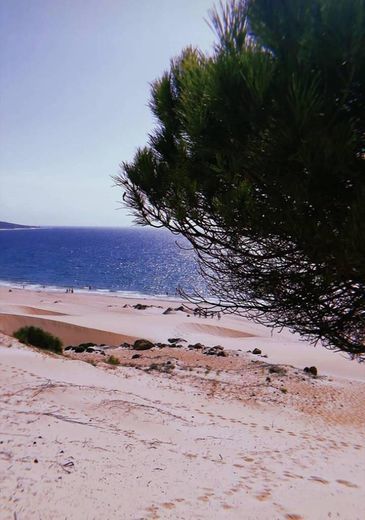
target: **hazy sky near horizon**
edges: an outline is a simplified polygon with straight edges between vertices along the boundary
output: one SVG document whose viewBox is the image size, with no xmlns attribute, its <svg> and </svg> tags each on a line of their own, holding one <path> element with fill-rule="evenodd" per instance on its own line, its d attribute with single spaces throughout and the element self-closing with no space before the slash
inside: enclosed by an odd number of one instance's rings
<svg viewBox="0 0 365 520">
<path fill-rule="evenodd" d="M 153 125 L 153 119 L 147 105 L 150 95 L 150 83 L 168 68 L 170 60 L 189 44 L 195 45 L 206 51 L 211 49 L 215 37 L 204 19 L 215 0 L 0 0 L 0 220 L 35 225 L 75 225 L 126 226 L 133 222 L 126 209 L 120 209 L 121 190 L 113 186 L 111 175 L 118 173 L 119 163 L 132 158 L 137 147 L 145 144 Z"/>
</svg>

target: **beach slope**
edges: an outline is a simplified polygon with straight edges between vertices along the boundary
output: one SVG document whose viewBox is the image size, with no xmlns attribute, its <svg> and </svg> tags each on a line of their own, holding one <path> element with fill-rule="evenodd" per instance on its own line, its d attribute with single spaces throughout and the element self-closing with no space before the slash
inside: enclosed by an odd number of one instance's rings
<svg viewBox="0 0 365 520">
<path fill-rule="evenodd" d="M 223 519 L 310 519 L 337 518 L 352 520 L 365 518 L 365 385 L 360 367 L 355 366 L 353 378 L 347 364 L 341 369 L 341 357 L 331 364 L 325 355 L 314 358 L 319 350 L 308 347 L 312 357 L 300 350 L 304 345 L 288 335 L 271 337 L 257 326 L 235 318 L 203 319 L 181 310 L 178 302 L 127 300 L 103 296 L 3 290 L 0 300 L 0 330 L 17 317 L 16 325 L 32 323 L 34 319 L 62 324 L 70 332 L 73 326 L 131 339 L 143 337 L 152 341 L 166 342 L 170 335 L 181 338 L 181 347 L 157 347 L 139 353 L 128 347 L 106 349 L 121 361 L 119 366 L 108 365 L 106 356 L 85 353 L 60 356 L 45 353 L 22 345 L 5 333 L 0 335 L 1 404 L 0 409 L 0 518 L 6 520 L 41 519 Z M 226 356 L 206 355 L 202 349 L 188 349 L 188 342 L 200 340 L 206 346 L 223 345 Z M 329 372 L 338 370 L 339 374 L 311 376 L 303 371 L 302 357 Z M 293 363 L 276 361 L 282 355 L 280 337 L 300 353 L 292 354 Z M 247 352 L 254 345 L 261 345 L 264 357 Z"/>
</svg>

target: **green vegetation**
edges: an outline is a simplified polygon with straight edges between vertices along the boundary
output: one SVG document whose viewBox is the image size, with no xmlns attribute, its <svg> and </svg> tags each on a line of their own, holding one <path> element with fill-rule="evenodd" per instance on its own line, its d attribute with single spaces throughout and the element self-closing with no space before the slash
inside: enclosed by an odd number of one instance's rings
<svg viewBox="0 0 365 520">
<path fill-rule="evenodd" d="M 190 46 L 172 61 L 169 69 L 153 84 L 150 106 L 157 123 L 146 147 L 138 149 L 132 162 L 124 163 L 116 181 L 124 191 L 123 200 L 133 211 L 139 224 L 166 228 L 185 237 L 196 252 L 201 271 L 206 278 L 213 305 L 220 299 L 223 310 L 245 315 L 272 327 L 288 327 L 314 342 L 321 340 L 328 348 L 345 351 L 353 357 L 365 358 L 365 0 L 232 0 L 211 13 L 211 24 L 217 35 L 217 41 L 210 55 Z M 200 304 L 205 298 L 198 294 L 193 300 Z"/>
<path fill-rule="evenodd" d="M 87 349 L 85 348 L 94 347 L 98 345 L 92 342 L 87 342 L 85 343 L 81 343 L 77 346 Z"/>
<path fill-rule="evenodd" d="M 106 359 L 106 363 L 110 364 L 115 366 L 120 365 L 120 360 L 116 357 L 112 355 L 111 355 Z"/>
<path fill-rule="evenodd" d="M 13 335 L 16 338 L 21 342 L 25 344 L 34 346 L 57 353 L 62 354 L 62 343 L 60 339 L 56 337 L 51 334 L 46 332 L 40 328 L 35 327 L 31 326 L 26 326 L 17 330 Z"/>
</svg>

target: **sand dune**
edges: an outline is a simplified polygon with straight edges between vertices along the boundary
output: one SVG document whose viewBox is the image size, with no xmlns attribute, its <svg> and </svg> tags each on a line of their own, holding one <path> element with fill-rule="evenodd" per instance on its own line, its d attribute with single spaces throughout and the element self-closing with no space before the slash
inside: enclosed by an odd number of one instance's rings
<svg viewBox="0 0 365 520">
<path fill-rule="evenodd" d="M 185 520 L 189 519 L 230 520 L 321 520 L 327 518 L 346 520 L 362 520 L 365 516 L 364 410 L 363 383 L 339 383 L 320 379 L 303 381 L 293 372 L 285 378 L 286 393 L 280 391 L 280 376 L 272 387 L 259 382 L 265 378 L 249 361 L 232 384 L 216 372 L 205 376 L 199 368 L 201 358 L 193 370 L 186 373 L 181 369 L 175 374 L 164 374 L 123 367 L 112 369 L 103 364 L 95 368 L 89 364 L 34 352 L 14 345 L 10 348 L 0 347 L 1 392 L 0 423 L 0 488 L 1 520 L 64 520 L 96 519 L 125 520 Z"/>
<path fill-rule="evenodd" d="M 171 302 L 122 298 L 97 294 L 64 294 L 0 288 L 0 331 L 10 334 L 23 325 L 36 325 L 60 337 L 66 345 L 89 341 L 115 345 L 142 337 L 164 343 L 169 338 L 183 337 L 188 343 L 221 344 L 226 350 L 226 357 L 206 355 L 202 351 L 168 347 L 151 349 L 138 354 L 126 348 L 111 350 L 121 363 L 116 369 L 108 365 L 105 356 L 87 353 L 59 356 L 37 352 L 0 333 L 0 371 L 1 385 L 0 428 L 0 520 L 71 520 L 107 518 L 111 520 L 186 520 L 190 519 L 229 520 L 320 520 L 327 518 L 358 520 L 365 518 L 365 435 L 364 368 L 322 348 L 314 349 L 287 331 L 277 333 L 242 318 L 229 316 L 208 320 L 184 313 L 162 314 Z M 314 379 L 303 372 L 304 365 L 317 365 L 320 376 Z M 264 358 L 246 353 L 256 346 L 269 356 Z M 154 306 L 139 310 L 132 307 L 136 302 Z M 271 371 L 275 363 L 286 364 L 278 371 Z"/>
<path fill-rule="evenodd" d="M 225 338 L 243 338 L 254 337 L 255 335 L 250 333 L 239 330 L 229 328 L 216 325 L 203 324 L 199 323 L 186 323 L 179 328 L 181 333 L 188 332 L 199 333 L 211 335 L 218 337 Z"/>
<path fill-rule="evenodd" d="M 78 344 L 84 342 L 92 342 L 100 344 L 102 343 L 115 346 L 119 345 L 123 342 L 134 342 L 137 337 L 128 335 L 119 334 L 106 330 L 102 330 L 89 327 L 80 326 L 62 321 L 58 321 L 39 317 L 29 316 L 15 315 L 0 313 L 0 329 L 4 334 L 11 335 L 17 330 L 24 326 L 32 326 L 39 327 L 52 334 L 59 337 L 65 346 Z"/>
<path fill-rule="evenodd" d="M 55 316 L 65 316 L 65 313 L 59 312 L 53 310 L 43 309 L 39 307 L 35 307 L 23 305 L 2 305 L 0 308 L 0 313 L 15 314 L 23 314 L 39 316 L 48 316 L 46 315 Z"/>
<path fill-rule="evenodd" d="M 270 362 L 288 364 L 301 368 L 315 364 L 321 373 L 365 381 L 365 364 L 354 363 L 341 353 L 330 352 L 318 346 L 315 348 L 287 330 L 278 332 L 254 323 L 242 317 L 223 315 L 221 320 L 199 318 L 184 312 L 168 315 L 162 314 L 167 307 L 175 306 L 181 302 L 134 298 L 124 298 L 112 295 L 81 293 L 68 294 L 57 292 L 24 290 L 13 288 L 12 293 L 6 288 L 0 287 L 0 325 L 0 330 L 10 334 L 25 323 L 44 327 L 50 332 L 60 336 L 65 345 L 88 341 L 117 345 L 124 341 L 131 342 L 137 337 L 157 341 L 165 342 L 172 337 L 182 337 L 191 343 L 201 342 L 209 347 L 219 343 L 226 348 L 244 351 L 252 350 L 256 347 L 262 350 Z M 139 302 L 149 306 L 145 310 L 137 310 L 131 306 Z M 14 315 L 10 320 L 9 315 Z"/>
</svg>

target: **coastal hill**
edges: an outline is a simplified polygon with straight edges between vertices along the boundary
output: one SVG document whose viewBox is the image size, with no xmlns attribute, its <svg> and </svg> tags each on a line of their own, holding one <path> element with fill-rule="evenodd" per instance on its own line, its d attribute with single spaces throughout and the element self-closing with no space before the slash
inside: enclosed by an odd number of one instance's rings
<svg viewBox="0 0 365 520">
<path fill-rule="evenodd" d="M 38 226 L 33 226 L 23 225 L 12 223 L 1 221 L 0 222 L 0 230 L 11 229 L 20 229 L 33 228 Z"/>
</svg>

